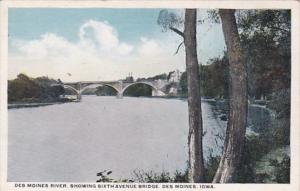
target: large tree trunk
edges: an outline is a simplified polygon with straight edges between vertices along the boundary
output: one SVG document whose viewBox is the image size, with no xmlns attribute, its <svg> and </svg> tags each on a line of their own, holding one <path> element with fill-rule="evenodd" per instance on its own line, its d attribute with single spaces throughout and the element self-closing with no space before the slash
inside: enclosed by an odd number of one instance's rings
<svg viewBox="0 0 300 191">
<path fill-rule="evenodd" d="M 223 154 L 216 174 L 213 181 L 215 183 L 227 183 L 234 182 L 241 161 L 244 148 L 246 126 L 247 112 L 247 95 L 246 72 L 246 66 L 244 62 L 241 48 L 240 39 L 238 33 L 234 12 L 234 10 L 223 9 L 219 11 L 220 16 L 222 21 L 222 26 L 224 35 L 229 57 L 229 70 L 230 75 L 229 79 L 230 83 L 229 88 L 229 117 L 224 146 Z"/>
<path fill-rule="evenodd" d="M 186 9 L 185 13 L 184 32 L 184 40 L 186 56 L 186 69 L 187 75 L 188 97 L 189 125 L 188 147 L 189 149 L 189 182 L 203 182 L 204 180 L 203 150 L 202 147 L 202 119 L 201 106 L 200 83 L 199 69 L 197 56 L 196 33 L 196 9 Z"/>
</svg>

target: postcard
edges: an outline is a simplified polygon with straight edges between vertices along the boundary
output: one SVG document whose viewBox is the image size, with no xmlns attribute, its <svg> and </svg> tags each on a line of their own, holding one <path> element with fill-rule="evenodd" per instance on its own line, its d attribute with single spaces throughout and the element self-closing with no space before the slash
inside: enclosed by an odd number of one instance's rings
<svg viewBox="0 0 300 191">
<path fill-rule="evenodd" d="M 1 1 L 1 66 L 0 101 L 1 139 L 1 190 L 181 190 L 271 190 L 284 190 L 295 191 L 300 189 L 299 148 L 299 57 L 300 3 L 295 1 L 165 1 Z"/>
</svg>

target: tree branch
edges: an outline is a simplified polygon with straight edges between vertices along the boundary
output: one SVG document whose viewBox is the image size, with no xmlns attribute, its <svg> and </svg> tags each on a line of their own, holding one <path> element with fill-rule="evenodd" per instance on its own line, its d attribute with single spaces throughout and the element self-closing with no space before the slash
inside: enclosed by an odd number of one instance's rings
<svg viewBox="0 0 300 191">
<path fill-rule="evenodd" d="M 177 29 L 173 27 L 169 27 L 169 29 L 173 31 L 179 35 L 183 37 L 184 37 L 184 33 Z"/>
<path fill-rule="evenodd" d="M 178 52 L 183 43 L 182 41 L 178 46 L 176 51 L 174 55 L 176 55 Z"/>
</svg>

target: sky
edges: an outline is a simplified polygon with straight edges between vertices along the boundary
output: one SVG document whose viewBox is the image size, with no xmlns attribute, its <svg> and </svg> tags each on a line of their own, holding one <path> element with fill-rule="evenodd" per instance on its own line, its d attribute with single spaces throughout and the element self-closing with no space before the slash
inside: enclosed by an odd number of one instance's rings
<svg viewBox="0 0 300 191">
<path fill-rule="evenodd" d="M 177 69 L 181 71 L 185 71 L 185 60 L 184 45 L 176 55 L 175 53 L 183 38 L 171 31 L 164 31 L 156 22 L 161 9 L 110 9 L 106 8 L 85 9 L 79 8 L 75 9 L 65 8 L 9 8 L 8 28 L 9 36 L 8 73 L 9 79 L 13 79 L 20 73 L 24 73 L 32 77 L 45 76 L 56 79 L 60 79 L 65 82 L 100 80 L 102 81 L 123 79 L 131 72 L 134 78 L 143 77 L 148 77 L 163 73 L 167 73 Z M 198 60 L 203 64 L 207 64 L 209 59 L 222 56 L 225 46 L 221 25 L 207 21 L 197 27 Z M 207 10 L 198 10 L 198 19 L 207 18 Z M 184 10 L 167 10 L 183 16 Z"/>
</svg>

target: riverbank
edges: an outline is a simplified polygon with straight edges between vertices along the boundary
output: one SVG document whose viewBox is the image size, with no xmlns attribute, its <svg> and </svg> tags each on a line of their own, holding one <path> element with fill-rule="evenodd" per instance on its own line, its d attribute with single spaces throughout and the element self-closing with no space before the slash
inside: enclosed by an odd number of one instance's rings
<svg viewBox="0 0 300 191">
<path fill-rule="evenodd" d="M 52 105 L 68 103 L 73 102 L 80 102 L 76 100 L 70 100 L 64 99 L 64 100 L 49 102 L 20 102 L 12 103 L 8 103 L 8 109 L 15 109 L 24 108 L 39 107 Z"/>
<path fill-rule="evenodd" d="M 238 178 L 238 182 L 243 183 L 289 183 L 289 179 L 290 145 L 284 143 L 282 139 L 287 137 L 282 136 L 283 127 L 278 119 L 278 115 L 275 110 L 274 110 L 263 103 L 252 102 L 254 103 L 248 105 L 247 127 L 246 132 L 246 138 L 245 151 L 241 167 L 240 174 Z M 207 100 L 213 106 L 212 109 L 217 120 L 221 121 L 226 125 L 228 121 L 228 115 L 229 109 L 226 100 Z M 215 160 L 212 156 L 212 161 Z"/>
<path fill-rule="evenodd" d="M 57 104 L 62 104 L 66 102 L 52 102 L 50 103 L 20 103 L 8 104 L 8 109 L 12 109 L 25 108 L 37 107 L 46 106 Z"/>
</svg>

